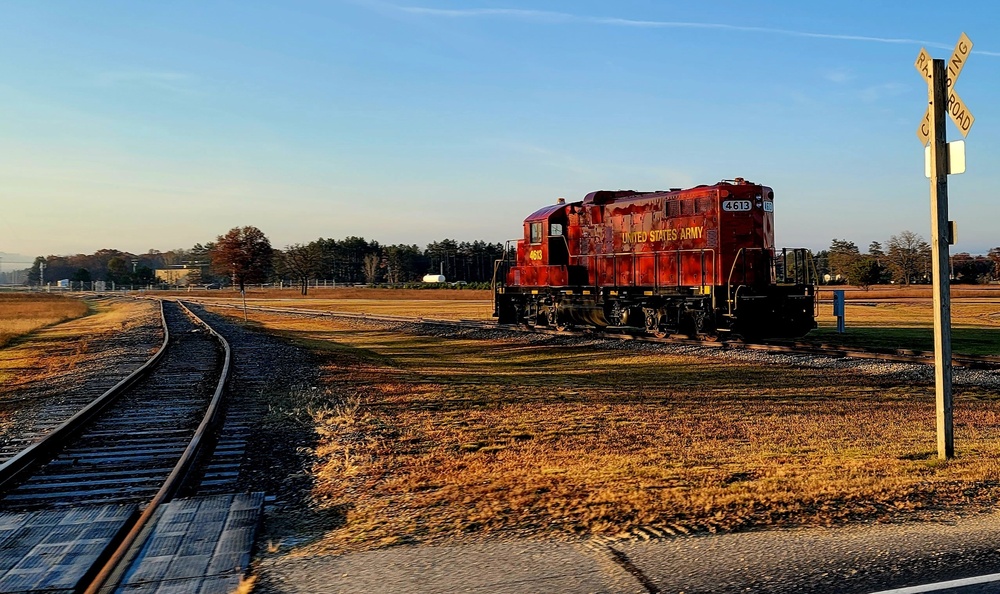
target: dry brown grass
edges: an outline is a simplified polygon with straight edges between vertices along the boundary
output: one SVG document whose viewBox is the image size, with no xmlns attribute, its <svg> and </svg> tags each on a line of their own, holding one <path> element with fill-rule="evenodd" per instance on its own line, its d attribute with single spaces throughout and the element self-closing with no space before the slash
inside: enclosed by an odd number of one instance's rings
<svg viewBox="0 0 1000 594">
<path fill-rule="evenodd" d="M 417 316 L 428 318 L 488 320 L 492 318 L 492 303 L 488 300 L 426 300 L 392 299 L 363 299 L 311 300 L 307 302 L 294 302 L 261 300 L 253 304 L 270 307 L 302 307 L 319 310 L 376 315 Z"/>
<path fill-rule="evenodd" d="M 476 290 L 339 288 L 311 289 L 308 296 L 303 298 L 295 291 L 287 289 L 250 290 L 247 296 L 247 305 L 256 306 L 300 308 L 378 315 L 418 316 L 447 319 L 492 319 L 492 300 L 490 291 Z M 931 286 L 898 287 L 894 286 L 877 286 L 867 291 L 852 287 L 842 287 L 849 301 L 875 301 L 878 307 L 848 306 L 848 326 L 867 326 L 872 321 L 875 327 L 905 326 L 912 321 L 919 327 L 932 327 Z M 1000 324 L 1000 286 L 959 285 L 952 287 L 954 325 L 995 326 Z M 209 302 L 242 303 L 240 296 L 229 290 L 178 292 L 180 296 Z M 831 302 L 833 287 L 818 290 L 820 323 L 835 327 Z"/>
<path fill-rule="evenodd" d="M 879 285 L 870 287 L 866 290 L 850 286 L 824 286 L 819 288 L 818 295 L 820 299 L 829 300 L 833 299 L 833 290 L 845 290 L 845 299 L 870 300 L 874 299 L 883 300 L 901 299 L 906 300 L 932 298 L 932 285 L 912 285 L 908 287 L 895 285 Z M 1000 299 L 1000 285 L 952 285 L 950 293 L 953 299 L 978 299 L 983 298 Z"/>
<path fill-rule="evenodd" d="M 975 509 L 995 503 L 1000 480 L 1000 394 L 980 389 L 959 390 L 956 408 L 957 459 L 944 463 L 935 460 L 933 387 L 886 385 L 854 372 L 762 366 L 676 356 L 592 350 L 575 346 L 546 346 L 436 338 L 360 329 L 337 323 L 252 314 L 254 322 L 281 332 L 327 356 L 326 396 L 311 395 L 304 407 L 317 435 L 314 498 L 320 506 L 347 508 L 347 521 L 308 550 L 338 552 L 410 542 L 496 534 L 616 535 L 642 528 L 663 532 L 710 531 L 777 525 L 831 525 L 859 519 L 886 520 L 943 509 Z"/>
<path fill-rule="evenodd" d="M 24 335 L 22 339 L 0 350 L 0 395 L 32 381 L 43 381 L 73 369 L 77 364 L 90 354 L 92 343 L 104 335 L 120 331 L 138 317 L 138 312 L 149 307 L 150 302 L 128 301 L 100 301 L 89 304 L 91 314 L 83 318 L 55 320 L 46 327 L 39 326 L 33 333 Z M 82 300 L 63 298 L 68 300 L 73 305 L 88 312 L 88 304 Z"/>
<path fill-rule="evenodd" d="M 900 303 L 884 302 L 870 305 L 858 305 L 846 304 L 845 318 L 849 328 L 853 325 L 872 328 L 933 327 L 933 305 L 929 302 L 920 302 Z M 951 312 L 952 328 L 1000 328 L 1000 303 L 987 303 L 975 301 L 961 301 L 952 303 Z M 836 326 L 836 319 L 832 312 L 832 306 L 823 305 L 816 319 L 820 325 Z"/>
<path fill-rule="evenodd" d="M 846 334 L 835 334 L 836 321 L 829 304 L 821 304 L 817 321 L 820 329 L 809 334 L 804 340 L 855 346 L 933 350 L 933 307 L 930 299 L 906 302 L 879 301 L 866 304 L 850 300 L 846 306 Z M 994 300 L 969 299 L 952 301 L 951 320 L 952 347 L 955 353 L 979 355 L 1000 355 L 1000 303 Z"/>
<path fill-rule="evenodd" d="M 492 300 L 490 291 L 474 290 L 420 289 L 388 289 L 348 288 L 336 289 L 311 289 L 308 297 L 303 298 L 295 291 L 271 289 L 260 291 L 248 291 L 246 302 L 248 306 L 281 307 L 380 315 L 416 316 L 445 319 L 470 319 L 483 320 L 492 319 Z M 184 298 L 197 300 L 206 303 L 243 304 L 238 292 L 213 290 L 177 294 Z"/>
<path fill-rule="evenodd" d="M 302 296 L 297 288 L 284 288 L 248 289 L 246 295 L 248 301 L 259 299 L 272 300 L 346 300 L 355 299 L 398 300 L 402 299 L 415 301 L 428 300 L 481 300 L 490 301 L 492 292 L 488 290 L 458 289 L 391 289 L 356 287 L 344 287 L 338 288 L 322 287 L 320 288 L 310 288 L 307 296 Z M 171 295 L 182 297 L 212 298 L 224 300 L 240 300 L 239 292 L 232 289 L 216 290 L 168 291 L 154 293 L 156 296 Z"/>
<path fill-rule="evenodd" d="M 83 316 L 88 313 L 88 307 L 82 300 L 63 296 L 34 293 L 0 294 L 0 347 L 7 345 L 14 339 L 28 334 L 41 328 Z"/>
</svg>

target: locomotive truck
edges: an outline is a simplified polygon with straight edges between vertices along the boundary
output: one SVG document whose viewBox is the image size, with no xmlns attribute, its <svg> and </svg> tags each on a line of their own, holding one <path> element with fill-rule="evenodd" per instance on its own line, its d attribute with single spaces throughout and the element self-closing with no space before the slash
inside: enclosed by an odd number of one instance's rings
<svg viewBox="0 0 1000 594">
<path fill-rule="evenodd" d="M 494 277 L 494 315 L 500 324 L 523 324 L 561 329 L 571 326 L 644 331 L 657 336 L 680 334 L 708 339 L 738 335 L 745 338 L 798 337 L 815 328 L 815 285 L 817 276 L 809 251 L 801 248 L 776 250 L 774 246 L 774 194 L 771 188 L 738 178 L 686 189 L 646 192 L 627 190 L 590 192 L 582 201 L 568 203 L 562 199 L 531 214 L 523 222 L 523 238 L 509 241 L 503 258 L 496 263 Z"/>
</svg>

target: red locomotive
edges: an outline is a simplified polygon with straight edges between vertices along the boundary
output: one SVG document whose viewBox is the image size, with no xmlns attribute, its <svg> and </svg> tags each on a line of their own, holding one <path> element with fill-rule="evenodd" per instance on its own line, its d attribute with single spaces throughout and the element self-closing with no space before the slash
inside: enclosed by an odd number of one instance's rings
<svg viewBox="0 0 1000 594">
<path fill-rule="evenodd" d="M 772 189 L 738 178 L 710 186 L 650 192 L 596 190 L 579 202 L 566 203 L 563 199 L 528 216 L 524 222 L 524 235 L 496 266 L 493 313 L 500 324 L 546 325 L 561 328 L 573 325 L 642 329 L 658 336 L 675 333 L 712 338 L 728 333 L 749 337 L 800 336 L 815 328 L 814 311 L 815 271 L 807 249 L 774 250 Z"/>
</svg>

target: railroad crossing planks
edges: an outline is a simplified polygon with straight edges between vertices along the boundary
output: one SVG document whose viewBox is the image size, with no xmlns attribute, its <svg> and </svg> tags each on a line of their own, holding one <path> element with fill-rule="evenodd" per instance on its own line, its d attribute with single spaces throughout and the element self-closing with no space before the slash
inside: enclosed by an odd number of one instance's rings
<svg viewBox="0 0 1000 594">
<path fill-rule="evenodd" d="M 74 592 L 81 579 L 86 575 L 105 549 L 131 521 L 138 507 L 130 504 L 57 509 L 29 512 L 0 512 L 0 593 L 33 591 L 60 592 Z"/>
<path fill-rule="evenodd" d="M 190 592 L 226 594 L 235 590 L 249 564 L 251 547 L 263 508 L 264 493 L 231 494 L 175 500 L 166 505 L 137 559 L 125 575 L 122 586 L 116 591 L 131 594 L 148 594 L 170 592 Z"/>
<path fill-rule="evenodd" d="M 233 591 L 249 565 L 251 548 L 263 507 L 264 493 L 230 494 L 175 500 L 165 505 L 155 526 L 117 591 L 132 594 L 162 592 L 198 592 L 204 594 L 225 594 Z M 131 523 L 138 511 L 136 504 L 94 506 L 27 512 L 0 512 L 0 593 L 43 591 L 50 593 L 74 592 L 105 550 Z"/>
</svg>

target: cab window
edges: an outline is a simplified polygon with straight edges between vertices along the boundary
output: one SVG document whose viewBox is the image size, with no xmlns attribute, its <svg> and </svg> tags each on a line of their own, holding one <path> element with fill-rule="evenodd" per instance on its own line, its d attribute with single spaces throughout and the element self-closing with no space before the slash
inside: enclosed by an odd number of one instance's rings
<svg viewBox="0 0 1000 594">
<path fill-rule="evenodd" d="M 552 223 L 550 226 L 550 231 L 549 236 L 561 236 L 563 233 L 563 225 L 558 223 Z"/>
<path fill-rule="evenodd" d="M 543 224 L 542 222 L 534 222 L 530 224 L 530 243 L 537 244 L 542 242 Z"/>
</svg>

